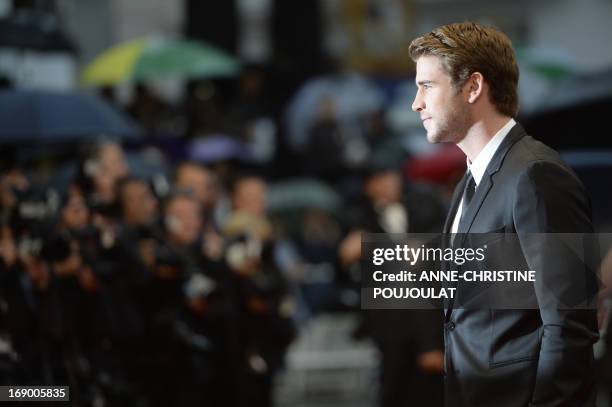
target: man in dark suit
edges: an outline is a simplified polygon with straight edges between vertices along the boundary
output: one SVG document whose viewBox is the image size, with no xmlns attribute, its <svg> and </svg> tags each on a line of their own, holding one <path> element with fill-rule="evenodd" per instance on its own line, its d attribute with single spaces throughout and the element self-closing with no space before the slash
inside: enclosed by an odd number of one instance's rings
<svg viewBox="0 0 612 407">
<path fill-rule="evenodd" d="M 451 301 L 445 308 L 445 401 L 448 406 L 585 406 L 592 402 L 593 342 L 598 338 L 595 311 L 591 309 L 572 309 L 550 301 L 550 289 L 563 296 L 579 284 L 586 287 L 593 276 L 580 272 L 564 253 L 528 238 L 534 233 L 592 233 L 590 202 L 581 183 L 576 176 L 561 160 L 556 152 L 527 135 L 522 127 L 513 120 L 518 110 L 517 86 L 519 73 L 511 43 L 504 33 L 472 22 L 442 26 L 414 40 L 409 49 L 411 57 L 416 63 L 417 92 L 412 108 L 419 113 L 430 143 L 455 143 L 467 156 L 468 172 L 456 188 L 443 233 L 458 233 L 454 246 L 461 246 L 468 234 L 494 232 L 512 236 L 520 242 L 517 262 L 537 272 L 533 292 L 539 305 L 532 309 L 493 309 L 464 307 Z M 460 282 L 456 297 L 461 296 L 462 286 Z"/>
<path fill-rule="evenodd" d="M 439 329 L 443 318 L 439 310 L 390 309 L 362 309 L 361 324 L 355 336 L 367 334 L 372 338 L 381 354 L 379 370 L 379 407 L 396 407 L 419 406 L 437 407 L 442 405 L 443 382 L 442 377 L 442 333 Z M 352 230 L 340 246 L 340 259 L 346 266 L 357 261 L 361 250 L 362 233 L 384 234 L 433 233 L 441 229 L 445 208 L 437 193 L 422 186 L 403 182 L 401 172 L 386 162 L 374 160 L 364 169 L 364 198 L 345 211 L 345 221 Z M 357 249 L 351 256 L 351 244 Z"/>
</svg>

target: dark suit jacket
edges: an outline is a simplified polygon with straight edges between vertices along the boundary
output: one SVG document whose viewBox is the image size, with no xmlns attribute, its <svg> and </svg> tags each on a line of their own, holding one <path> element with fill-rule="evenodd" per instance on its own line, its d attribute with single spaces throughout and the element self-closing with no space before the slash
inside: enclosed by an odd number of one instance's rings
<svg viewBox="0 0 612 407">
<path fill-rule="evenodd" d="M 523 128 L 518 124 L 513 127 L 492 158 L 458 229 L 459 233 L 481 233 L 494 232 L 512 235 L 520 241 L 520 255 L 524 264 L 538 273 L 533 290 L 540 306 L 533 309 L 472 309 L 451 304 L 445 311 L 445 356 L 446 382 L 445 403 L 450 406 L 586 406 L 591 395 L 593 358 L 592 345 L 598 336 L 594 309 L 573 310 L 541 306 L 547 288 L 542 282 L 546 273 L 554 273 L 555 289 L 568 290 L 579 280 L 589 278 L 564 260 L 559 252 L 525 242 L 527 235 L 533 233 L 592 233 L 590 202 L 581 183 L 569 167 L 564 164 L 556 152 L 526 134 Z M 444 229 L 448 234 L 464 188 L 465 178 L 457 187 Z M 456 294 L 461 295 L 461 282 Z M 462 240 L 470 235 L 458 236 Z"/>
<path fill-rule="evenodd" d="M 423 406 L 437 407 L 442 405 L 443 384 L 441 375 L 424 373 L 417 365 L 416 360 L 419 354 L 436 350 L 442 350 L 443 344 L 442 332 L 440 328 L 443 321 L 443 316 L 438 309 L 427 310 L 421 309 L 363 309 L 361 315 L 361 324 L 358 335 L 369 334 L 381 353 L 379 397 L 379 407 Z M 408 214 L 407 230 L 402 233 L 436 233 L 440 230 L 446 209 L 438 195 L 433 191 L 419 185 L 409 184 L 403 192 L 401 203 Z M 368 233 L 386 234 L 380 215 L 372 203 L 365 198 L 353 208 L 349 208 L 344 215 L 346 223 L 352 228 L 364 230 Z"/>
</svg>

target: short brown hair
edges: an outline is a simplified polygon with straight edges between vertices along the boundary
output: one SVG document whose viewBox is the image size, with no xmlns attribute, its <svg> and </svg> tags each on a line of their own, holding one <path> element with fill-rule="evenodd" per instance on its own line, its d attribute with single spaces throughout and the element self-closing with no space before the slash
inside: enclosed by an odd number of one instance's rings
<svg viewBox="0 0 612 407">
<path fill-rule="evenodd" d="M 434 56 L 439 57 L 446 72 L 451 78 L 451 83 L 457 88 L 461 87 L 473 72 L 480 72 L 490 86 L 490 98 L 491 102 L 501 114 L 512 116 L 517 114 L 519 105 L 517 89 L 519 72 L 511 42 L 505 34 L 496 29 L 471 22 L 465 22 L 441 26 L 413 40 L 409 47 L 410 57 L 415 61 L 422 56 Z"/>
</svg>

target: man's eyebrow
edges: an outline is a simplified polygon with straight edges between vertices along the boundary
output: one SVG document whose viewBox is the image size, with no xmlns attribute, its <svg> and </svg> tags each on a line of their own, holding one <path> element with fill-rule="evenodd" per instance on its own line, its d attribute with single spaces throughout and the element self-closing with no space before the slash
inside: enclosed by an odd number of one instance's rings
<svg viewBox="0 0 612 407">
<path fill-rule="evenodd" d="M 422 86 L 422 85 L 435 83 L 434 81 L 430 80 L 421 80 L 423 81 L 419 81 L 418 80 L 417 85 Z"/>
</svg>

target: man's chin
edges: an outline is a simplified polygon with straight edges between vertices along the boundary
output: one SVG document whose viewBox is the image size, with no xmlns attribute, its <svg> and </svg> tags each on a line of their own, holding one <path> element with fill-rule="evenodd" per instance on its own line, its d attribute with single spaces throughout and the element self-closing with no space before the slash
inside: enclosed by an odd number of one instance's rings
<svg viewBox="0 0 612 407">
<path fill-rule="evenodd" d="M 437 144 L 443 142 L 439 136 L 437 134 L 433 134 L 428 132 L 427 135 L 427 141 L 431 144 Z"/>
<path fill-rule="evenodd" d="M 446 133 L 435 133 L 427 132 L 427 140 L 430 144 L 451 143 L 456 143 L 454 138 L 448 134 Z"/>
</svg>

